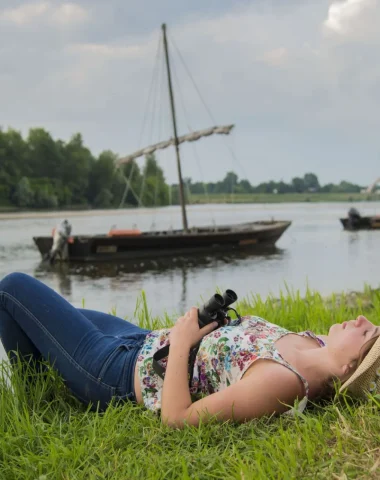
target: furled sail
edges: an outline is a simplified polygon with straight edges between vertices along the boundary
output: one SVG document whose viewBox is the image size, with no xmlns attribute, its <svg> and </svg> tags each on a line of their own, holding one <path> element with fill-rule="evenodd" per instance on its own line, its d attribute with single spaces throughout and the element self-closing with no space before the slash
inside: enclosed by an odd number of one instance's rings
<svg viewBox="0 0 380 480">
<path fill-rule="evenodd" d="M 202 130 L 197 131 L 178 137 L 178 144 L 186 142 L 192 142 L 200 139 L 200 138 L 209 136 L 213 134 L 221 134 L 228 135 L 231 131 L 235 125 L 228 125 L 226 126 L 218 126 L 212 127 Z M 139 150 L 130 155 L 124 157 L 118 160 L 119 165 L 127 163 L 139 157 L 151 154 L 157 150 L 166 148 L 175 145 L 175 138 L 170 139 L 150 146 Z"/>
</svg>

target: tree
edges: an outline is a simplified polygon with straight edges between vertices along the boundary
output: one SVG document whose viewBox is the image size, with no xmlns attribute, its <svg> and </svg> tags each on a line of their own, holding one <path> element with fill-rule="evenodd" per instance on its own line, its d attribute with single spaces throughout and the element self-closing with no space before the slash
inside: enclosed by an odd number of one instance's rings
<svg viewBox="0 0 380 480">
<path fill-rule="evenodd" d="M 62 145 L 55 142 L 49 133 L 42 128 L 30 129 L 27 141 L 28 161 L 30 168 L 30 176 L 36 178 L 43 177 L 54 178 L 60 178 L 61 174 L 61 169 L 63 162 L 63 154 Z"/>
<path fill-rule="evenodd" d="M 252 187 L 249 181 L 244 179 L 239 182 L 239 190 L 243 193 L 251 193 L 252 191 Z"/>
<path fill-rule="evenodd" d="M 154 155 L 147 155 L 143 172 L 143 177 L 140 196 L 142 204 L 148 206 L 167 205 L 169 201 L 169 194 L 167 185 L 164 177 L 163 170 L 158 165 Z"/>
<path fill-rule="evenodd" d="M 286 184 L 285 182 L 281 181 L 276 184 L 276 188 L 279 194 L 282 194 L 289 193 L 292 189 L 291 185 Z"/>
<path fill-rule="evenodd" d="M 0 131 L 0 181 L 2 185 L 7 185 L 14 188 L 17 182 L 24 176 L 28 177 L 31 170 L 27 157 L 27 146 L 21 135 L 18 131 L 9 128 L 6 132 Z"/>
<path fill-rule="evenodd" d="M 313 173 L 306 173 L 304 176 L 304 185 L 306 190 L 311 191 L 319 191 L 320 187 L 319 180 L 318 182 L 318 177 Z"/>
<path fill-rule="evenodd" d="M 305 186 L 304 179 L 303 179 L 299 177 L 294 177 L 292 180 L 292 185 L 295 192 L 299 193 L 303 193 L 305 190 Z"/>
<path fill-rule="evenodd" d="M 47 187 L 43 187 L 37 189 L 34 194 L 34 204 L 33 206 L 37 208 L 54 208 L 58 207 L 58 200 L 57 196 L 51 193 Z"/>
<path fill-rule="evenodd" d="M 102 188 L 98 193 L 93 202 L 94 206 L 97 207 L 102 207 L 107 208 L 112 206 L 112 204 L 113 194 L 106 188 Z"/>
<path fill-rule="evenodd" d="M 320 191 L 323 193 L 328 193 L 332 192 L 334 188 L 334 184 L 333 183 L 329 183 L 325 185 L 320 188 Z"/>
<path fill-rule="evenodd" d="M 22 208 L 29 207 L 33 206 L 34 200 L 34 194 L 30 186 L 29 180 L 27 177 L 23 177 L 18 183 L 17 185 L 12 199 L 16 205 Z"/>
<path fill-rule="evenodd" d="M 194 182 L 196 183 L 191 183 L 190 188 L 191 193 L 194 194 L 206 194 L 204 193 L 208 192 L 208 186 L 202 182 Z"/>
<path fill-rule="evenodd" d="M 98 201 L 102 198 L 107 199 L 107 205 L 103 206 L 110 206 L 110 202 L 113 197 L 112 190 L 116 172 L 116 165 L 117 157 L 112 151 L 104 151 L 99 156 L 97 160 L 93 163 L 89 174 L 88 195 L 88 199 L 91 203 L 95 203 L 102 206 Z M 112 195 L 104 194 L 100 195 L 102 189 L 108 192 Z"/>
<path fill-rule="evenodd" d="M 238 176 L 233 172 L 231 171 L 227 173 L 225 177 L 222 181 L 220 187 L 221 185 L 221 192 L 226 193 L 234 193 L 236 185 L 238 184 Z"/>
<path fill-rule="evenodd" d="M 64 146 L 64 162 L 62 168 L 62 178 L 63 184 L 69 187 L 72 194 L 72 202 L 75 204 L 88 204 L 87 193 L 89 182 L 89 174 L 95 161 L 88 148 L 84 146 L 81 134 L 77 133 L 71 137 L 70 141 Z"/>
<path fill-rule="evenodd" d="M 345 193 L 358 193 L 361 191 L 361 187 L 357 185 L 355 185 L 349 182 L 345 181 L 341 181 L 338 187 L 339 191 Z"/>
</svg>

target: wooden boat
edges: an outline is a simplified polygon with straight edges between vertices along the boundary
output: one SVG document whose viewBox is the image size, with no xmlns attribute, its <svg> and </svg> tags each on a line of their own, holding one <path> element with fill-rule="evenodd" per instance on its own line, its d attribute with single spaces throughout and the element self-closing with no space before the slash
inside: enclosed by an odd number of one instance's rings
<svg viewBox="0 0 380 480">
<path fill-rule="evenodd" d="M 132 231 L 111 231 L 107 234 L 93 235 L 77 235 L 71 236 L 71 226 L 66 222 L 62 230 L 55 232 L 55 236 L 34 237 L 34 241 L 43 257 L 52 261 L 59 260 L 66 261 L 87 262 L 170 256 L 206 251 L 210 252 L 242 248 L 260 248 L 264 246 L 273 246 L 287 228 L 291 225 L 291 221 L 261 221 L 222 226 L 194 227 L 189 228 L 187 219 L 184 186 L 181 169 L 179 145 L 185 142 L 192 142 L 211 135 L 228 135 L 235 125 L 216 126 L 178 136 L 177 131 L 174 97 L 171 74 L 165 23 L 162 29 L 173 131 L 173 138 L 139 150 L 119 160 L 117 164 L 122 165 L 138 158 L 171 146 L 175 147 L 183 228 L 178 230 L 170 230 L 150 232 Z"/>
<path fill-rule="evenodd" d="M 64 260 L 80 262 L 89 262 L 130 259 L 135 258 L 150 258 L 202 252 L 210 253 L 223 250 L 236 249 L 250 249 L 274 245 L 291 223 L 287 221 L 268 221 L 237 224 L 229 226 L 195 227 L 186 231 L 182 230 L 132 233 L 113 235 L 112 231 L 105 235 L 82 235 L 69 237 L 67 245 L 67 254 Z M 53 245 L 53 235 L 44 237 L 34 237 L 35 244 L 44 258 L 49 255 Z"/>
<path fill-rule="evenodd" d="M 361 216 L 359 212 L 355 209 L 351 208 L 348 213 L 348 217 L 339 219 L 345 230 L 373 230 L 380 229 L 380 216 Z"/>
<path fill-rule="evenodd" d="M 345 230 L 373 230 L 380 229 L 380 216 L 365 216 L 360 218 L 360 219 L 356 224 L 352 225 L 348 217 L 339 219 Z"/>
</svg>

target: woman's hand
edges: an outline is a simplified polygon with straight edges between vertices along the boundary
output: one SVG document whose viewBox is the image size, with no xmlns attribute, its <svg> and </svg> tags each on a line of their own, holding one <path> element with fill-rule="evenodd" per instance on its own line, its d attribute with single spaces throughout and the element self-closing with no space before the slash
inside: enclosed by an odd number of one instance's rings
<svg viewBox="0 0 380 480">
<path fill-rule="evenodd" d="M 199 327 L 198 322 L 198 310 L 196 307 L 192 307 L 185 315 L 179 318 L 170 332 L 170 346 L 180 345 L 182 348 L 186 347 L 190 349 L 191 348 L 201 341 L 204 336 L 210 333 L 218 326 L 218 322 L 213 322 L 202 328 Z"/>
</svg>

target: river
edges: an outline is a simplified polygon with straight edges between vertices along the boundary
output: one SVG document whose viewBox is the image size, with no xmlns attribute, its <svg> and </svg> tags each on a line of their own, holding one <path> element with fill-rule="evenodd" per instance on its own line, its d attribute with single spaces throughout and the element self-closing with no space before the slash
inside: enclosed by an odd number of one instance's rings
<svg viewBox="0 0 380 480">
<path fill-rule="evenodd" d="M 344 232 L 338 218 L 345 215 L 352 204 L 341 203 L 282 204 L 196 205 L 188 207 L 189 225 L 223 224 L 273 218 L 291 220 L 292 224 L 277 243 L 277 249 L 265 255 L 227 252 L 223 254 L 165 260 L 158 259 L 154 262 L 138 261 L 128 265 L 115 264 L 82 266 L 57 265 L 50 269 L 41 265 L 40 255 L 32 240 L 32 236 L 49 235 L 53 227 L 66 217 L 71 221 L 74 234 L 106 233 L 112 225 L 122 229 L 136 227 L 142 229 L 179 227 L 181 219 L 179 207 L 171 207 L 156 209 L 122 210 L 105 212 L 77 212 L 65 215 L 51 213 L 49 218 L 43 216 L 0 218 L 0 277 L 14 271 L 22 271 L 38 278 L 60 293 L 74 305 L 106 311 L 116 310 L 119 316 L 132 318 L 141 290 L 145 291 L 151 313 L 156 316 L 166 312 L 170 315 L 178 314 L 212 295 L 217 287 L 221 289 L 231 288 L 242 298 L 254 293 L 264 296 L 271 294 L 278 295 L 280 291 L 289 288 L 305 292 L 307 286 L 326 295 L 332 292 L 363 289 L 365 283 L 377 288 L 380 283 L 380 231 Z M 362 214 L 380 214 L 380 202 L 363 203 L 357 205 Z"/>
</svg>

